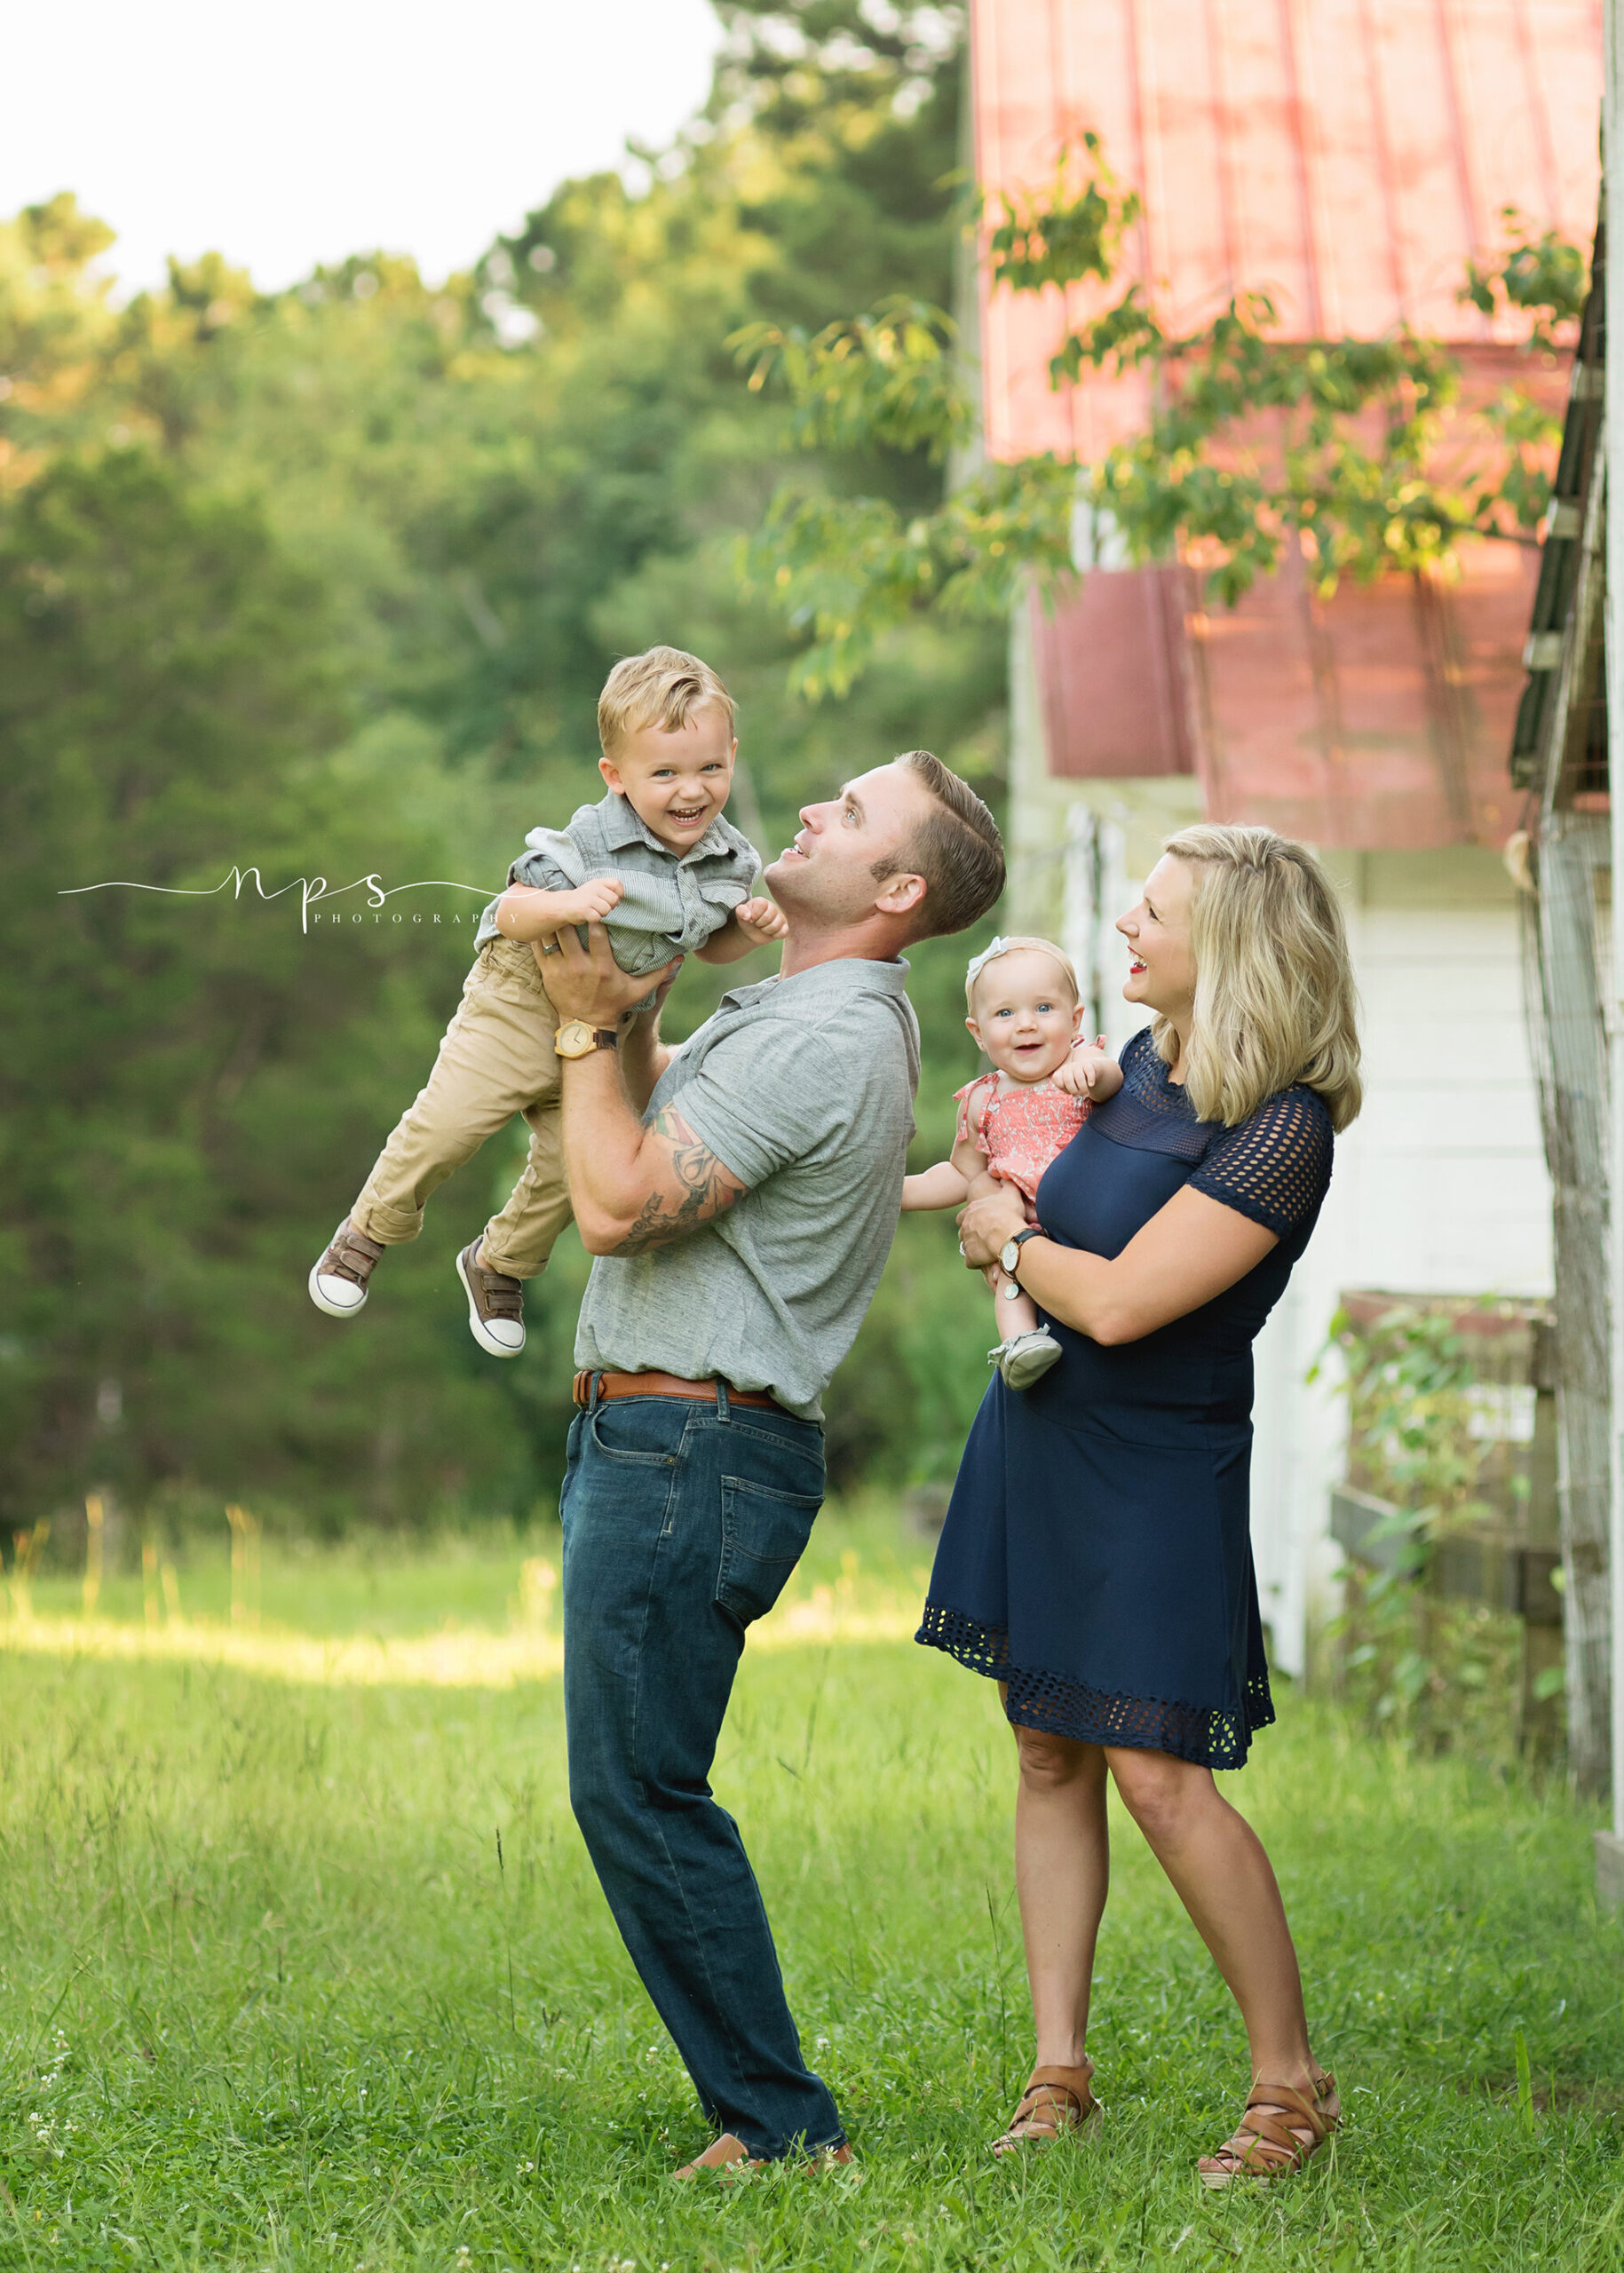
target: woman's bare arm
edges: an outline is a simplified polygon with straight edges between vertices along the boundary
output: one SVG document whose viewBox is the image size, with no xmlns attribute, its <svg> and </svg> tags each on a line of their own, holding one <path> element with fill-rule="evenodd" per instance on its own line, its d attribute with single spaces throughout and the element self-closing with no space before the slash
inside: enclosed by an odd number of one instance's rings
<svg viewBox="0 0 1624 2273">
<path fill-rule="evenodd" d="M 1048 1315 L 1105 1345 L 1134 1342 L 1209 1302 L 1246 1276 L 1278 1243 L 1278 1236 L 1222 1202 L 1186 1188 L 1175 1194 L 1113 1260 L 1072 1249 L 1042 1237 L 1023 1244 L 1018 1274 L 1019 1283 Z M 980 1269 L 995 1259 L 1003 1242 L 1026 1225 L 1018 1192 L 971 1200 L 959 1218 L 968 1267 Z"/>
</svg>

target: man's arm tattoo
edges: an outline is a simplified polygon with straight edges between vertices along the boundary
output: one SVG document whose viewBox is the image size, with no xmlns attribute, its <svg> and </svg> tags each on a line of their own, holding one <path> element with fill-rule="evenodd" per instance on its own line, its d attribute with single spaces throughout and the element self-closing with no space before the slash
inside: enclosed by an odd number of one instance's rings
<svg viewBox="0 0 1624 2273">
<path fill-rule="evenodd" d="M 714 1218 L 740 1197 L 744 1188 L 673 1109 L 668 1107 L 656 1115 L 645 1137 L 644 1157 L 657 1161 L 662 1150 L 667 1151 L 656 1189 L 648 1195 L 626 1237 L 608 1252 L 622 1258 L 638 1255 L 685 1235 Z"/>
</svg>

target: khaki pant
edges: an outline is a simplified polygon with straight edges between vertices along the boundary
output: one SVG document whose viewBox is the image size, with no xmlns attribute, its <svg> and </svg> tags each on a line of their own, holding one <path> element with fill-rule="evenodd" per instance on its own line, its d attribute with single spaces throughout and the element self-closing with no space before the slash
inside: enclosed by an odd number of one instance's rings
<svg viewBox="0 0 1624 2273">
<path fill-rule="evenodd" d="M 519 1113 L 530 1129 L 528 1159 L 514 1191 L 482 1234 L 481 1259 L 487 1268 L 522 1279 L 539 1275 L 572 1212 L 565 1176 L 559 1121 L 560 1075 L 553 1042 L 558 1023 L 529 944 L 497 939 L 484 944 L 464 983 L 461 1005 L 447 1030 L 428 1082 L 396 1126 L 349 1214 L 356 1228 L 384 1246 L 413 1241 L 421 1232 L 424 1205 L 434 1190 Z"/>
</svg>

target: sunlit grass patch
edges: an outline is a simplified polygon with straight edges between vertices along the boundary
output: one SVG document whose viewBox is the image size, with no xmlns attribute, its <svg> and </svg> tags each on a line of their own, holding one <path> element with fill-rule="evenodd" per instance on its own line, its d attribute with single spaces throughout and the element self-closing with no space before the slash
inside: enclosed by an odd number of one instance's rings
<svg viewBox="0 0 1624 2273">
<path fill-rule="evenodd" d="M 536 1544 L 497 1538 L 444 1560 L 402 1545 L 393 1565 L 357 1547 L 321 1551 L 270 1545 L 265 1552 L 268 1586 L 257 1589 L 248 1618 L 225 1555 L 201 1556 L 180 1571 L 154 1556 L 149 1572 L 106 1581 L 98 1569 L 94 1615 L 81 1607 L 90 1589 L 65 1576 L 12 1588 L 12 1616 L 0 1619 L 0 1652 L 124 1663 L 162 1662 L 220 1667 L 277 1680 L 313 1684 L 504 1688 L 555 1677 L 562 1667 L 556 1533 Z M 752 1631 L 757 1651 L 911 1638 L 927 1574 L 923 1561 L 904 1564 L 894 1529 L 872 1509 L 831 1513 L 773 1612 Z M 281 1618 L 265 1619 L 261 1607 L 266 1591 Z"/>
<path fill-rule="evenodd" d="M 668 2174 L 707 2135 L 685 2076 L 626 1963 L 567 1811 L 559 1684 L 277 1679 L 206 1659 L 0 1654 L 0 2264 L 33 2268 L 565 2269 L 845 2269 L 1208 2268 L 1598 2269 L 1624 2263 L 1622 1929 L 1594 1915 L 1585 1824 L 1563 1803 L 1458 1762 L 1406 1759 L 1292 1696 L 1229 1791 L 1260 1825 L 1278 1863 L 1303 1952 L 1319 2048 L 1342 2079 L 1351 2119 L 1334 2157 L 1294 2187 L 1204 2198 L 1191 2166 L 1230 2127 L 1245 2091 L 1244 2051 L 1230 2003 L 1138 1835 L 1119 1818 L 1093 2039 L 1108 2126 L 1097 2144 L 995 2166 L 986 2151 L 1025 2075 L 1030 2050 L 1009 1857 L 1012 1754 L 988 1684 L 906 1643 L 819 1637 L 748 1651 L 713 1779 L 757 1857 L 809 2052 L 836 2087 L 861 2158 L 862 2179 L 677 2190 Z M 830 1526 L 800 1596 L 826 1618 L 895 1612 L 919 1556 L 910 1541 Z M 519 1554 L 506 1561 L 482 1645 L 519 1638 Z M 407 1574 L 404 1591 L 427 1601 L 432 1573 Z"/>
</svg>

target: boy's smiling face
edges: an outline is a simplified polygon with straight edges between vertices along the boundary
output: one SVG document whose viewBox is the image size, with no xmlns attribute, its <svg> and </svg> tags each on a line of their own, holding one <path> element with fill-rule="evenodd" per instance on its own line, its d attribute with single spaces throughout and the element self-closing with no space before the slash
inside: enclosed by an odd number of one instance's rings
<svg viewBox="0 0 1624 2273">
<path fill-rule="evenodd" d="M 613 756 L 600 758 L 600 771 L 608 788 L 626 797 L 645 823 L 669 849 L 684 852 L 696 843 L 725 806 L 730 790 L 736 746 L 723 713 L 707 703 L 693 709 L 685 726 L 669 732 L 656 725 L 638 729 L 622 737 Z"/>
</svg>

